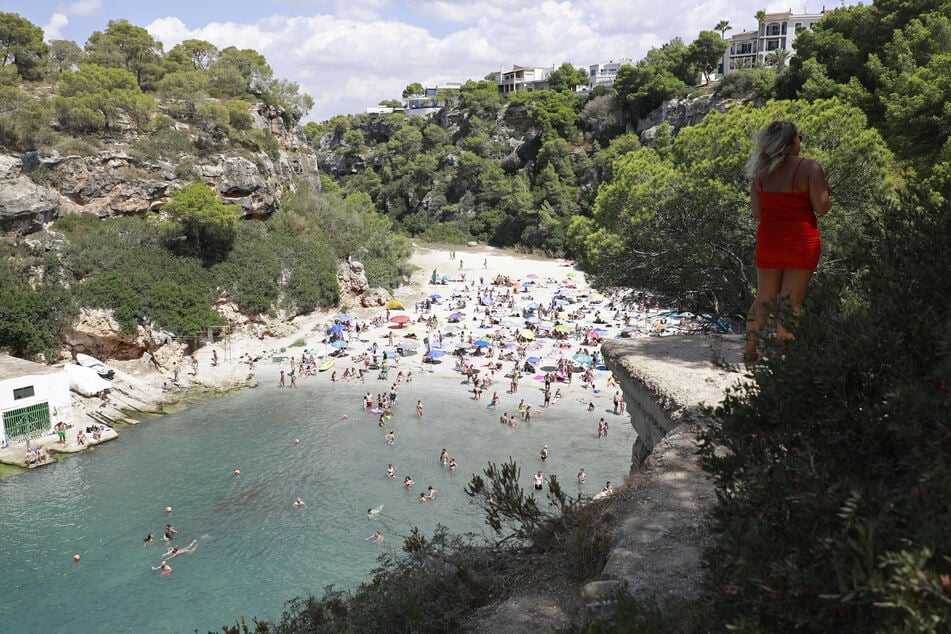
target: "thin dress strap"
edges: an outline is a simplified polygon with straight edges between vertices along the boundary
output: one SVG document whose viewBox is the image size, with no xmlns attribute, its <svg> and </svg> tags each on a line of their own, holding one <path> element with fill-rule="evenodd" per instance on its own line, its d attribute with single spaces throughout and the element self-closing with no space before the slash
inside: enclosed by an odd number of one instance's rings
<svg viewBox="0 0 951 634">
<path fill-rule="evenodd" d="M 797 178 L 798 171 L 801 165 L 804 160 L 805 159 L 801 157 L 798 162 L 793 174 L 791 184 L 790 192 L 793 193 L 795 190 L 796 176 Z"/>
</svg>

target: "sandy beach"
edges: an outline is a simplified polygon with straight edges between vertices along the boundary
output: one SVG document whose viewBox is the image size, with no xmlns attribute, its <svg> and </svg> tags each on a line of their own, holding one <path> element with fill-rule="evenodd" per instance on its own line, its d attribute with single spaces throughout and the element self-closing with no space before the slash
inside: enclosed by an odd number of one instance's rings
<svg viewBox="0 0 951 634">
<path fill-rule="evenodd" d="M 33 440 L 33 446 L 44 446 L 53 452 L 75 452 L 95 444 L 87 437 L 82 445 L 77 440 L 78 431 L 93 423 L 137 422 L 148 413 L 164 413 L 203 393 L 217 393 L 265 384 L 277 385 L 283 370 L 290 388 L 290 358 L 300 360 L 305 350 L 319 361 L 333 351 L 327 332 L 344 309 L 350 318 L 343 336 L 348 340 L 345 356 L 336 360 L 333 370 L 295 377 L 300 381 L 329 381 L 333 375 L 342 380 L 345 370 L 358 368 L 357 359 L 376 350 L 379 357 L 405 343 L 404 356 L 395 372 L 414 373 L 414 377 L 461 375 L 460 358 L 452 354 L 461 347 L 467 350 L 464 363 L 476 370 L 496 371 L 483 399 L 510 391 L 510 375 L 517 362 L 537 356 L 527 379 L 539 379 L 579 353 L 597 356 L 599 339 L 586 340 L 586 334 L 598 327 L 598 337 L 606 340 L 616 337 L 626 321 L 648 330 L 660 311 L 654 307 L 647 313 L 620 313 L 609 307 L 610 298 L 603 297 L 587 287 L 584 274 L 567 261 L 533 257 L 485 246 L 450 248 L 416 244 L 410 264 L 416 267 L 408 284 L 394 290 L 391 297 L 405 305 L 405 310 L 360 307 L 357 296 L 344 297 L 340 308 L 235 329 L 227 338 L 204 344 L 191 355 L 161 367 L 143 360 L 101 359 L 117 370 L 107 402 L 73 395 L 73 424 L 63 445 L 54 436 Z M 552 391 L 560 390 L 562 399 L 582 407 L 593 403 L 599 410 L 612 402 L 619 388 L 607 384 L 610 373 L 590 363 L 594 388 L 583 383 L 580 372 L 569 373 L 574 381 L 552 383 Z M 435 363 L 422 363 L 428 337 L 435 346 L 439 337 L 447 354 Z M 4 462 L 19 461 L 23 452 L 14 444 Z M 550 329 L 555 323 L 565 330 L 556 341 Z M 398 315 L 406 317 L 404 328 L 387 319 Z M 109 427 L 98 443 L 116 438 Z M 491 344 L 481 348 L 472 344 L 482 338 Z M 431 327 L 420 321 L 433 318 Z M 541 403 L 528 403 L 537 410 Z M 508 277 L 504 286 L 499 276 Z"/>
</svg>

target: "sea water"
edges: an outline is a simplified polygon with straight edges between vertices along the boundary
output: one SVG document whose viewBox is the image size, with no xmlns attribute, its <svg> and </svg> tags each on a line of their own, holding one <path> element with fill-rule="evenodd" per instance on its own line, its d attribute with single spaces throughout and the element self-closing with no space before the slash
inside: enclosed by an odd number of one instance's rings
<svg viewBox="0 0 951 634">
<path fill-rule="evenodd" d="M 626 417 L 612 415 L 611 394 L 575 394 L 512 428 L 498 423 L 503 410 L 513 415 L 521 398 L 535 407 L 543 404 L 542 382 L 523 378 L 517 394 L 507 394 L 508 380 L 495 381 L 502 400 L 497 411 L 486 408 L 492 387 L 477 402 L 458 378 L 417 373 L 415 380 L 402 384 L 391 424 L 381 430 L 376 415 L 362 410 L 361 395 L 381 392 L 390 384 L 368 378 L 367 383 L 331 383 L 325 373 L 299 381 L 299 388 L 278 389 L 275 382 L 196 404 L 186 409 L 122 431 L 119 439 L 58 463 L 0 482 L 0 630 L 14 632 L 185 632 L 217 630 L 241 616 L 278 619 L 287 600 L 299 595 L 322 596 L 325 585 L 352 589 L 368 577 L 382 551 L 398 548 L 414 525 L 429 535 L 439 523 L 454 532 L 488 534 L 483 512 L 464 494 L 464 486 L 489 463 L 516 459 L 526 491 L 536 470 L 555 475 L 570 493 L 578 492 L 576 473 L 583 467 L 589 477 L 582 494 L 595 495 L 606 481 L 623 482 L 629 470 L 634 433 Z M 168 560 L 174 572 L 165 578 L 152 569 L 162 561 L 164 524 L 173 524 L 179 547 L 197 539 L 195 551 Z M 612 424 L 607 439 L 597 439 L 597 420 L 603 416 Z M 457 460 L 455 473 L 438 462 L 442 448 Z M 418 495 L 432 485 L 438 492 L 434 501 L 420 504 Z M 367 508 L 385 505 L 378 519 L 367 519 Z M 415 416 L 416 400 L 423 400 L 424 417 Z M 401 485 L 407 474 L 416 482 L 410 491 Z M 396 442 L 388 446 L 384 433 L 394 429 Z M 551 454 L 542 463 L 539 450 L 547 444 Z M 395 479 L 385 475 L 389 462 L 397 469 Z M 142 546 L 147 533 L 155 534 L 155 544 Z M 365 539 L 379 529 L 383 543 Z M 307 505 L 295 509 L 293 502 L 299 495 Z M 586 411 L 589 400 L 597 404 L 594 413 Z"/>
</svg>

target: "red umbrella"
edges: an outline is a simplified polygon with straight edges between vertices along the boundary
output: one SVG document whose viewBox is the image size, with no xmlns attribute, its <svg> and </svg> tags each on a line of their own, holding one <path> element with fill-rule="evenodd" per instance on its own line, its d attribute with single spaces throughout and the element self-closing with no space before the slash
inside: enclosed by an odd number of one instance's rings
<svg viewBox="0 0 951 634">
<path fill-rule="evenodd" d="M 390 321 L 401 325 L 406 323 L 410 321 L 410 317 L 403 315 L 397 315 L 390 318 Z"/>
</svg>

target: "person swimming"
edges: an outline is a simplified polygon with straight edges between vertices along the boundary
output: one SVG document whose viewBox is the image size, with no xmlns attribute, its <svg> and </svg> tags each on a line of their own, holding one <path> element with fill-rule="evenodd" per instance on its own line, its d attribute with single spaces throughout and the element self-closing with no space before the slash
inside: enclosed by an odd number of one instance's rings
<svg viewBox="0 0 951 634">
<path fill-rule="evenodd" d="M 408 489 L 412 487 L 414 483 L 414 481 L 409 477 L 411 476 L 406 476 L 402 485 Z"/>
<path fill-rule="evenodd" d="M 384 539 L 379 531 L 376 531 L 374 534 L 367 538 L 365 539 L 368 541 L 372 540 L 376 543 L 380 543 Z"/>
<path fill-rule="evenodd" d="M 144 546 L 148 546 L 152 544 L 154 540 L 154 536 L 151 532 L 144 538 L 143 543 L 144 541 Z"/>
<path fill-rule="evenodd" d="M 436 495 L 438 491 L 431 486 L 429 486 L 428 489 L 428 497 L 430 500 L 434 500 Z"/>
<path fill-rule="evenodd" d="M 180 554 L 192 553 L 195 551 L 195 547 L 197 543 L 197 540 L 193 540 L 191 543 L 186 546 L 181 548 L 173 546 L 170 546 L 167 551 L 162 555 L 167 559 L 173 558 Z"/>
<path fill-rule="evenodd" d="M 425 503 L 428 501 L 427 498 L 426 493 L 420 493 L 419 498 L 419 502 L 421 503 Z"/>
<path fill-rule="evenodd" d="M 172 569 L 164 559 L 158 567 L 152 567 L 153 570 L 159 570 L 162 577 L 163 576 L 168 576 L 172 573 Z"/>
<path fill-rule="evenodd" d="M 299 497 L 297 497 L 294 502 L 293 505 L 295 507 L 300 507 L 305 505 L 305 502 Z"/>
<path fill-rule="evenodd" d="M 173 539 L 173 537 L 177 532 L 171 524 L 166 524 L 163 537 L 164 541 L 169 541 Z"/>
<path fill-rule="evenodd" d="M 372 508 L 368 508 L 367 515 L 368 519 L 374 519 L 381 514 L 384 505 L 382 504 L 376 507 Z"/>
<path fill-rule="evenodd" d="M 387 477 L 390 478 L 394 478 L 395 476 L 395 469 L 393 465 L 392 464 L 388 464 L 386 471 Z"/>
</svg>

